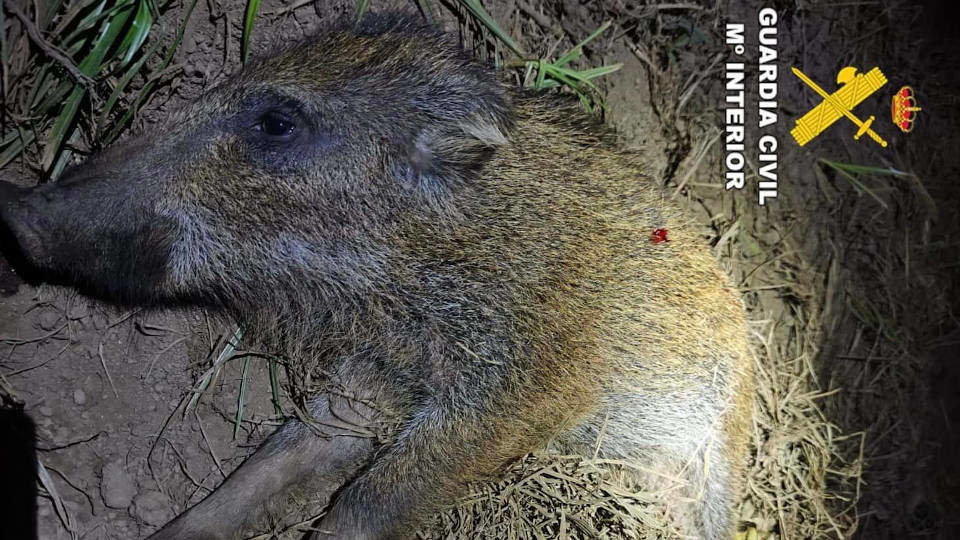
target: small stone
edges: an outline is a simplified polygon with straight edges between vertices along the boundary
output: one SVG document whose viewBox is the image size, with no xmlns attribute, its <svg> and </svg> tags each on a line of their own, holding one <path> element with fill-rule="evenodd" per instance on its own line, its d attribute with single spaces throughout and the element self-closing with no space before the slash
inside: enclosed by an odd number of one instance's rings
<svg viewBox="0 0 960 540">
<path fill-rule="evenodd" d="M 170 505 L 170 501 L 168 497 L 159 491 L 149 491 L 135 496 L 131 510 L 132 515 L 147 524 L 155 526 L 160 526 L 164 524 L 174 517 Z"/>
<path fill-rule="evenodd" d="M 60 324 L 61 318 L 60 313 L 52 309 L 46 309 L 40 313 L 37 319 L 37 323 L 40 327 L 42 329 L 46 331 L 52 331 Z"/>
<path fill-rule="evenodd" d="M 41 415 L 46 416 L 52 416 L 53 412 L 52 408 L 46 405 L 45 405 L 38 408 L 38 411 Z"/>
<path fill-rule="evenodd" d="M 87 399 L 84 391 L 78 388 L 74 390 L 73 395 L 73 400 L 76 405 L 84 405 Z"/>
<path fill-rule="evenodd" d="M 112 508 L 124 508 L 128 507 L 136 494 L 137 490 L 134 478 L 127 473 L 123 465 L 120 461 L 113 461 L 104 465 L 102 469 L 102 476 L 100 488 L 102 498 L 106 506 Z"/>
</svg>

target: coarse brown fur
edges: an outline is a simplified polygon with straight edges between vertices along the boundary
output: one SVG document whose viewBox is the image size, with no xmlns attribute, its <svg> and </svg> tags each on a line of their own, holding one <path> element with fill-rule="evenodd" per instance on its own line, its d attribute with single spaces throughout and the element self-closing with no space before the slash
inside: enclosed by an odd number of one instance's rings
<svg viewBox="0 0 960 540">
<path fill-rule="evenodd" d="M 633 461 L 649 472 L 647 482 L 680 477 L 689 483 L 667 508 L 682 534 L 711 538 L 730 538 L 750 424 L 754 385 L 742 303 L 692 225 L 646 174 L 642 162 L 568 99 L 509 88 L 435 31 L 402 17 L 372 17 L 358 28 L 342 27 L 252 65 L 150 134 L 93 157 L 58 184 L 9 197 L 2 210 L 23 268 L 113 302 L 152 306 L 199 305 L 224 313 L 241 324 L 249 336 L 355 400 L 323 393 L 310 406 L 325 438 L 296 420 L 282 428 L 216 492 L 150 538 L 237 538 L 257 522 L 264 509 L 298 487 L 334 496 L 329 512 L 318 526 L 339 538 L 405 538 L 423 520 L 463 493 L 467 483 L 492 478 L 509 462 L 546 445 Z M 117 209 L 108 221 L 95 208 L 107 201 Z M 392 428 L 380 439 L 356 436 L 384 426 Z M 669 242 L 651 242 L 654 228 L 667 228 Z"/>
</svg>

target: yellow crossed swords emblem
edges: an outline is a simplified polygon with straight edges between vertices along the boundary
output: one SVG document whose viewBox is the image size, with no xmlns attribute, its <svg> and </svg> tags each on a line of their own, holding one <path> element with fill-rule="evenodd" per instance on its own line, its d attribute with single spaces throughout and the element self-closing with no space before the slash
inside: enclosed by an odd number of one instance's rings
<svg viewBox="0 0 960 540">
<path fill-rule="evenodd" d="M 875 67 L 866 74 L 857 73 L 856 68 L 849 66 L 841 69 L 837 76 L 837 83 L 842 87 L 832 94 L 826 92 L 797 68 L 791 68 L 794 74 L 821 96 L 824 100 L 798 120 L 791 133 L 799 145 L 803 146 L 826 129 L 842 116 L 846 117 L 860 128 L 853 139 L 858 140 L 865 133 L 884 148 L 888 143 L 870 128 L 876 117 L 870 116 L 866 121 L 862 121 L 851 112 L 853 108 L 885 84 L 887 80 L 879 68 Z"/>
</svg>

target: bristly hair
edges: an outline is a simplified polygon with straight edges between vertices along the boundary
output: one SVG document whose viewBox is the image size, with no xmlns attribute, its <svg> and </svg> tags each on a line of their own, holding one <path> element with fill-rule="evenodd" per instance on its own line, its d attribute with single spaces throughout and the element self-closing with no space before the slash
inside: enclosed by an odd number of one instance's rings
<svg viewBox="0 0 960 540">
<path fill-rule="evenodd" d="M 253 53 L 247 62 L 248 66 L 267 60 L 291 48 L 303 46 L 322 39 L 333 33 L 349 32 L 359 36 L 372 37 L 388 35 L 419 37 L 446 42 L 450 45 L 455 45 L 455 41 L 439 25 L 433 24 L 424 19 L 422 15 L 410 10 L 389 10 L 380 12 L 366 12 L 358 22 L 353 13 L 341 15 L 334 19 L 326 21 L 310 31 L 306 38 L 287 43 L 279 43 L 279 36 L 275 36 L 275 41 L 258 53 Z"/>
<path fill-rule="evenodd" d="M 378 36 L 388 34 L 413 35 L 427 35 L 442 36 L 446 34 L 437 25 L 429 23 L 420 15 L 413 11 L 399 11 L 369 12 L 364 15 L 360 21 L 356 21 L 353 17 L 341 17 L 337 24 L 342 29 L 351 28 L 357 35 L 370 36 Z"/>
</svg>

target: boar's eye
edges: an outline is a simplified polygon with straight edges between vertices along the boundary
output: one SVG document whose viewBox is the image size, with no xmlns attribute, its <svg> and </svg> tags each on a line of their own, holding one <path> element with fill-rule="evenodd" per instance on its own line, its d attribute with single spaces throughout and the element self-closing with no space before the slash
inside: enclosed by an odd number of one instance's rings
<svg viewBox="0 0 960 540">
<path fill-rule="evenodd" d="M 268 136 L 276 138 L 288 138 L 292 136 L 298 127 L 295 122 L 284 114 L 274 111 L 270 111 L 263 115 L 255 126 L 255 129 L 263 133 Z"/>
<path fill-rule="evenodd" d="M 322 117 L 315 111 L 309 110 L 306 105 L 290 97 L 268 92 L 248 96 L 238 103 L 236 114 L 227 118 L 222 127 L 225 133 L 236 137 L 234 147 L 247 163 L 262 169 L 277 171 L 288 171 L 301 167 L 311 167 L 322 153 L 336 143 L 336 139 Z"/>
</svg>

